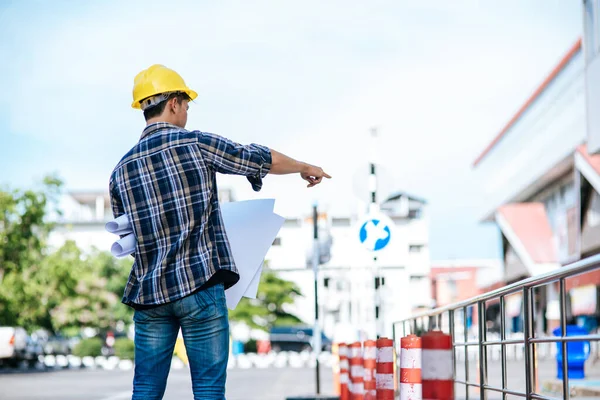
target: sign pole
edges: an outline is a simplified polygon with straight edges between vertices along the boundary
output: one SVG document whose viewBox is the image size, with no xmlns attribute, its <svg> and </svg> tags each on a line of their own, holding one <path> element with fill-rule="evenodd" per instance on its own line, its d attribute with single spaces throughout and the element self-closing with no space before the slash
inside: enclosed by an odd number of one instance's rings
<svg viewBox="0 0 600 400">
<path fill-rule="evenodd" d="M 321 336 L 319 320 L 318 284 L 319 255 L 318 228 L 318 214 L 317 205 L 316 202 L 313 206 L 313 237 L 314 241 L 313 248 L 313 264 L 312 262 L 314 278 L 315 302 L 315 322 L 313 332 L 313 348 L 316 364 L 315 375 L 316 373 L 316 393 L 320 395 L 320 372 L 319 357 L 321 350 Z"/>
<path fill-rule="evenodd" d="M 371 159 L 369 165 L 370 169 L 369 182 L 371 202 L 369 208 L 369 213 L 376 213 L 380 211 L 377 202 L 377 185 L 376 162 L 376 151 L 377 131 L 376 127 L 371 129 L 372 144 Z M 375 254 L 373 258 L 374 296 L 374 308 L 375 334 L 376 338 L 379 338 L 379 329 L 380 325 L 379 321 L 380 309 L 380 303 L 379 288 L 381 284 L 377 262 L 377 257 Z"/>
</svg>

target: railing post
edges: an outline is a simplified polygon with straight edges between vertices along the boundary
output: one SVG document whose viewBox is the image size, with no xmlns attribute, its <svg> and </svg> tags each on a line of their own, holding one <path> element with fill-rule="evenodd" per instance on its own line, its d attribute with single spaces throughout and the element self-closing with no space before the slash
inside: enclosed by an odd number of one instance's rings
<svg viewBox="0 0 600 400">
<path fill-rule="evenodd" d="M 487 394 L 484 388 L 485 385 L 487 385 L 487 354 L 486 347 L 483 343 L 485 340 L 486 335 L 485 316 L 485 301 L 480 301 L 477 303 L 478 309 L 478 335 L 479 363 L 480 371 L 479 369 L 480 386 L 480 400 L 484 400 L 487 398 Z"/>
<path fill-rule="evenodd" d="M 456 342 L 455 338 L 454 315 L 454 310 L 449 310 L 449 330 L 452 342 L 452 366 L 453 380 L 456 380 Z"/>
<path fill-rule="evenodd" d="M 531 312 L 531 287 L 523 287 L 523 300 L 524 322 L 524 345 L 525 367 L 526 398 L 527 400 L 531 399 L 532 391 L 532 371 L 531 344 L 532 324 L 533 324 Z"/>
<path fill-rule="evenodd" d="M 507 389 L 507 382 L 506 359 L 506 345 L 504 342 L 506 339 L 506 330 L 505 309 L 505 305 L 504 296 L 500 296 L 500 309 L 501 341 L 501 359 L 502 389 L 505 390 Z M 502 394 L 502 400 L 506 400 L 507 395 L 504 391 Z"/>
<path fill-rule="evenodd" d="M 465 361 L 465 380 L 468 384 L 470 382 L 469 371 L 469 346 L 467 345 L 468 341 L 468 336 L 467 313 L 467 307 L 464 307 L 462 311 L 463 311 L 463 326 L 464 334 L 463 332 L 464 339 Z M 470 396 L 469 390 L 469 386 L 467 383 L 466 388 L 466 400 L 469 400 Z"/>
<path fill-rule="evenodd" d="M 563 398 L 566 400 L 570 398 L 569 383 L 568 375 L 567 354 L 567 343 L 565 339 L 567 335 L 567 329 L 566 316 L 567 312 L 566 297 L 565 278 L 561 278 L 559 282 L 560 294 L 560 322 L 562 338 L 561 337 L 562 357 L 563 385 Z"/>
</svg>

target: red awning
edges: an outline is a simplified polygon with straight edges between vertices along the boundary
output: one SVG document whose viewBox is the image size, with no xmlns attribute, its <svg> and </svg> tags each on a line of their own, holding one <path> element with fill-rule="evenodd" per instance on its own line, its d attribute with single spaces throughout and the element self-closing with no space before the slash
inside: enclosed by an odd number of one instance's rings
<svg viewBox="0 0 600 400">
<path fill-rule="evenodd" d="M 556 251 L 553 241 L 553 234 L 543 203 L 515 203 L 500 207 L 498 211 L 504 219 L 520 243 L 510 243 L 515 248 L 523 248 L 534 263 L 557 263 L 557 257 Z"/>
</svg>

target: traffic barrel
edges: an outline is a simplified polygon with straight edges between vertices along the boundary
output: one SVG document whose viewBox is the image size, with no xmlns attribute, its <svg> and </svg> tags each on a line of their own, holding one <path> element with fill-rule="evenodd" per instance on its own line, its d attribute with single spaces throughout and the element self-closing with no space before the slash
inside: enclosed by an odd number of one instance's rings
<svg viewBox="0 0 600 400">
<path fill-rule="evenodd" d="M 364 346 L 364 351 L 363 355 L 364 361 L 364 400 L 376 400 L 376 384 L 377 346 L 375 341 L 371 340 L 366 340 Z"/>
<path fill-rule="evenodd" d="M 421 338 L 411 333 L 409 336 L 401 338 L 400 373 L 400 400 L 422 400 L 422 383 L 421 378 L 422 356 L 422 345 Z"/>
<path fill-rule="evenodd" d="M 379 338 L 376 343 L 377 348 L 376 369 L 376 400 L 394 400 L 394 363 L 393 340 L 386 338 Z"/>
<path fill-rule="evenodd" d="M 339 383 L 340 381 L 339 390 L 340 400 L 350 400 L 349 383 L 349 371 L 348 350 L 348 346 L 344 343 L 338 343 L 339 365 Z"/>
<path fill-rule="evenodd" d="M 339 343 L 334 342 L 331 347 L 331 351 L 334 361 L 332 365 L 333 379 L 333 385 L 335 394 L 339 395 L 341 393 L 340 372 L 340 368 Z"/>
<path fill-rule="evenodd" d="M 350 345 L 349 367 L 350 375 L 350 381 L 349 385 L 350 397 L 351 400 L 364 400 L 364 372 L 362 352 L 362 347 L 360 342 L 355 342 Z"/>
<path fill-rule="evenodd" d="M 432 331 L 423 335 L 422 340 L 422 387 L 424 399 L 439 400 L 454 400 L 454 390 L 452 352 L 453 347 L 451 336 L 439 331 Z"/>
</svg>

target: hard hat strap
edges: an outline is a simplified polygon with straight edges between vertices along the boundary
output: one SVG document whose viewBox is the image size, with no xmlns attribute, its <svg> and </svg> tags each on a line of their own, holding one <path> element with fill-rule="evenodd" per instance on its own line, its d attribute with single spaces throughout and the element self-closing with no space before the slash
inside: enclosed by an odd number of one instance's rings
<svg viewBox="0 0 600 400">
<path fill-rule="evenodd" d="M 143 110 L 145 110 L 155 106 L 167 100 L 172 93 L 177 93 L 175 92 L 165 92 L 167 93 L 162 93 L 149 97 L 145 99 L 140 102 L 141 108 Z"/>
</svg>

